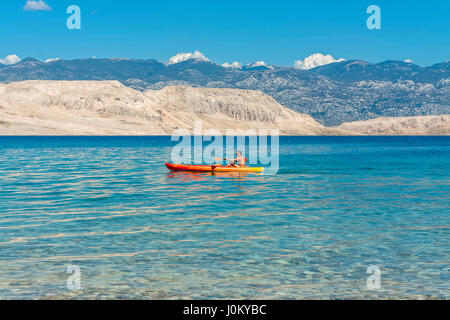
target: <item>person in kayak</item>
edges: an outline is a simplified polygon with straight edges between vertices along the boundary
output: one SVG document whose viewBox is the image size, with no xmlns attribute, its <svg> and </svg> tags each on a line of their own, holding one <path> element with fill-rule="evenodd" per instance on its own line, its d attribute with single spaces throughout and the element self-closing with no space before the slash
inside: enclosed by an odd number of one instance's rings
<svg viewBox="0 0 450 320">
<path fill-rule="evenodd" d="M 246 158 L 242 156 L 242 152 L 241 151 L 237 151 L 236 154 L 236 158 L 234 159 L 229 159 L 225 158 L 224 160 L 228 161 L 232 161 L 232 163 L 230 163 L 230 166 L 237 167 L 245 167 L 247 159 Z"/>
<path fill-rule="evenodd" d="M 231 167 L 246 167 L 247 158 L 246 160 L 246 158 L 242 156 L 242 152 L 241 151 L 237 151 L 236 154 L 236 158 L 234 159 L 223 158 L 225 159 L 217 158 L 215 158 L 215 160 L 220 161 L 224 160 L 227 161 L 232 161 L 231 163 L 226 166 Z M 222 166 L 219 164 L 217 164 L 213 166 Z"/>
</svg>

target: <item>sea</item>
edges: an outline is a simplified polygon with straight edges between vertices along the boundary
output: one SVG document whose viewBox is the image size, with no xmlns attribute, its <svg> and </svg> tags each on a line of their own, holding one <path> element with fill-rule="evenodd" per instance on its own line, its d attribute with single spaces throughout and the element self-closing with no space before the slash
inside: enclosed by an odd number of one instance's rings
<svg viewBox="0 0 450 320">
<path fill-rule="evenodd" d="M 0 137 L 0 299 L 382 299 L 450 299 L 450 136 L 359 137 L 279 137 L 279 169 L 277 174 L 225 174 L 169 172 L 163 163 L 170 160 L 175 143 L 168 137 Z"/>
</svg>

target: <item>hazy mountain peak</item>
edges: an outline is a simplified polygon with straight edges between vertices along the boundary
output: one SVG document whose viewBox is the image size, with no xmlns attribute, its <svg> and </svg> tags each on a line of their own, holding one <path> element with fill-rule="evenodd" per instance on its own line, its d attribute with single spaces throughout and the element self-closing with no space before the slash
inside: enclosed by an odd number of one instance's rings
<svg viewBox="0 0 450 320">
<path fill-rule="evenodd" d="M 41 61 L 32 57 L 28 57 L 26 58 L 22 60 L 21 59 L 21 63 L 34 62 L 39 62 L 37 63 L 41 62 Z"/>
<path fill-rule="evenodd" d="M 406 61 L 392 60 L 388 60 L 377 64 L 379 66 L 386 68 L 397 68 L 397 69 L 401 68 L 405 68 L 409 69 L 412 67 L 420 67 L 412 62 L 413 61 Z"/>
</svg>

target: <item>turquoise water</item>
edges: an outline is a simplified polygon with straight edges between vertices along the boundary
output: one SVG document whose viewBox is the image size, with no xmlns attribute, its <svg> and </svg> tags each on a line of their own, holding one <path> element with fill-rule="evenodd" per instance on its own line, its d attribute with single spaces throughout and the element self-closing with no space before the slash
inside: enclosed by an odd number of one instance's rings
<svg viewBox="0 0 450 320">
<path fill-rule="evenodd" d="M 450 137 L 281 137 L 280 172 L 276 175 L 224 175 L 169 173 L 162 163 L 170 158 L 172 143 L 168 137 L 1 137 L 0 145 L 0 298 L 13 299 L 77 298 L 102 299 L 110 298 L 165 299 L 249 299 L 450 298 L 450 248 Z M 72 291 L 66 287 L 68 265 L 77 265 L 81 271 L 81 289 Z M 381 271 L 381 289 L 374 291 L 367 289 L 367 267 L 377 265 Z"/>
</svg>

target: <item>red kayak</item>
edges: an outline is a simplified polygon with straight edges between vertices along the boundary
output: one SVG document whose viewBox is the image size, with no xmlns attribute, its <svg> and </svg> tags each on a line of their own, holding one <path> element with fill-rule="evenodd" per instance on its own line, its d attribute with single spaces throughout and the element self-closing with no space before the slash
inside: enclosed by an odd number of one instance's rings
<svg viewBox="0 0 450 320">
<path fill-rule="evenodd" d="M 263 172 L 265 168 L 261 167 L 236 167 L 232 166 L 210 165 L 191 165 L 175 164 L 165 163 L 167 168 L 172 171 L 180 171 L 203 172 Z"/>
</svg>

